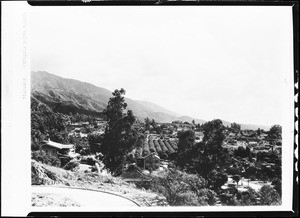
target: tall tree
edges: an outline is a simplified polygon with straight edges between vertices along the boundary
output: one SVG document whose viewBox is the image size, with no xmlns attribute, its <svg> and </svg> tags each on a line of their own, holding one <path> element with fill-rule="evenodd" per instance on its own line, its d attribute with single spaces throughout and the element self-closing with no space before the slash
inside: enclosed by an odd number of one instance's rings
<svg viewBox="0 0 300 218">
<path fill-rule="evenodd" d="M 241 129 L 241 125 L 234 122 L 232 123 L 231 124 L 231 130 L 234 132 L 239 132 Z"/>
<path fill-rule="evenodd" d="M 192 156 L 191 149 L 195 142 L 195 132 L 191 130 L 187 130 L 187 131 L 178 132 L 178 137 L 179 139 L 178 146 L 177 165 L 183 168 L 184 168 L 186 164 L 190 161 Z"/>
<path fill-rule="evenodd" d="M 282 127 L 279 125 L 273 125 L 270 129 L 268 133 L 268 137 L 271 139 L 280 139 L 282 134 Z"/>
<path fill-rule="evenodd" d="M 204 136 L 203 141 L 195 144 L 193 142 L 194 136 L 190 131 L 184 134 L 179 136 L 178 152 L 177 165 L 188 172 L 198 174 L 204 178 L 209 181 L 209 186 L 215 190 L 220 188 L 227 180 L 226 176 L 223 171 L 224 167 L 227 163 L 229 158 L 228 154 L 224 148 L 222 148 L 222 144 L 225 137 L 223 133 L 225 127 L 223 125 L 221 120 L 215 120 L 207 122 L 203 126 Z M 214 173 L 210 173 L 215 169 L 216 170 Z"/>
<path fill-rule="evenodd" d="M 191 130 L 186 130 L 188 131 L 178 132 L 179 143 L 178 141 L 178 152 L 180 153 L 185 151 L 189 148 L 190 148 L 194 145 L 195 141 L 195 132 Z"/>
<path fill-rule="evenodd" d="M 146 132 L 148 130 L 150 130 L 150 121 L 148 117 L 145 119 L 145 128 Z"/>
<path fill-rule="evenodd" d="M 218 119 L 216 119 L 208 122 L 207 122 L 203 125 L 204 133 L 203 141 L 206 146 L 208 150 L 212 150 L 213 152 L 217 152 L 223 149 L 222 148 L 223 141 L 225 138 L 224 132 L 225 128 L 223 125 L 222 121 Z"/>
<path fill-rule="evenodd" d="M 129 110 L 125 113 L 127 105 L 124 98 L 125 91 L 122 87 L 120 90 L 116 90 L 112 93 L 113 97 L 109 99 L 108 105 L 104 112 L 105 116 L 107 117 L 108 121 L 103 138 L 102 144 L 99 149 L 103 156 L 103 161 L 106 168 L 110 170 L 113 174 L 117 174 L 121 173 L 123 163 L 125 159 L 125 155 L 134 147 L 137 142 L 138 138 L 138 134 L 133 127 L 134 121 L 135 123 L 135 118 L 131 110 Z"/>
</svg>

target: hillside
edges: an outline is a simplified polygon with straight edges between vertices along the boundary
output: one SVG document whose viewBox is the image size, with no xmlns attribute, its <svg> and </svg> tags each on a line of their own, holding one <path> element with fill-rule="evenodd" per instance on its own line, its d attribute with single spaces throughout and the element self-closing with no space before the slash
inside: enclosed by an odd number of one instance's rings
<svg viewBox="0 0 300 218">
<path fill-rule="evenodd" d="M 78 112 L 88 114 L 93 114 L 101 112 L 105 108 L 110 97 L 112 97 L 111 91 L 103 88 L 97 87 L 91 84 L 71 79 L 68 79 L 57 76 L 44 71 L 39 71 L 35 72 L 31 72 L 31 99 L 33 103 L 37 103 L 39 105 L 43 105 L 52 109 L 55 111 L 65 113 L 74 113 Z M 142 118 L 150 117 L 150 119 L 154 119 L 158 122 L 170 122 L 175 119 L 177 114 L 151 102 L 141 101 L 137 101 L 126 97 L 126 101 L 128 105 L 128 109 L 132 110 L 137 117 Z"/>
<path fill-rule="evenodd" d="M 31 71 L 31 103 L 37 107 L 42 107 L 54 110 L 52 111 L 68 114 L 71 112 L 76 113 L 99 115 L 106 106 L 109 99 L 112 95 L 111 91 L 88 83 L 72 79 L 63 78 L 44 71 Z M 143 119 L 147 117 L 153 119 L 157 122 L 165 123 L 174 121 L 175 120 L 179 120 L 183 122 L 192 122 L 192 120 L 201 124 L 207 121 L 194 118 L 187 116 L 183 116 L 175 112 L 171 111 L 151 102 L 129 99 L 131 98 L 125 98 L 128 105 L 128 109 L 132 110 L 136 117 Z M 269 127 L 264 126 L 241 124 L 242 128 L 255 129 L 260 128 L 268 130 Z M 223 121 L 225 126 L 231 124 L 227 121 Z"/>
<path fill-rule="evenodd" d="M 102 191 L 125 197 L 133 200 L 142 206 L 161 206 L 168 205 L 164 197 L 152 191 L 139 189 L 133 184 L 127 183 L 118 177 L 114 177 L 109 174 L 103 176 L 101 173 L 91 172 L 86 173 L 77 170 L 73 171 L 64 170 L 64 169 L 40 163 L 32 159 L 31 164 L 31 184 L 36 186 L 32 188 L 48 187 L 49 189 L 57 187 L 66 188 L 76 188 L 100 191 Z M 36 194 L 32 196 L 32 202 L 33 206 L 70 206 L 80 206 L 70 199 L 64 199 L 64 205 L 58 205 L 54 200 L 57 200 L 56 196 L 51 195 L 50 198 L 44 194 L 39 196 Z M 65 205 L 65 201 L 69 205 Z M 89 201 L 86 198 L 85 201 Z M 45 205 L 45 202 L 49 204 Z M 59 200 L 61 200 L 62 196 Z"/>
</svg>

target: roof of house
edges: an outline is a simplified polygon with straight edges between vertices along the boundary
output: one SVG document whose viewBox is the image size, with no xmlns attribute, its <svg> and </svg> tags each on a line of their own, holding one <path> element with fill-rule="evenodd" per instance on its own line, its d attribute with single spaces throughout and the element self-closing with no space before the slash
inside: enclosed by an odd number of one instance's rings
<svg viewBox="0 0 300 218">
<path fill-rule="evenodd" d="M 66 145 L 51 141 L 51 140 L 47 141 L 44 141 L 44 144 L 41 146 L 46 145 L 56 148 L 61 149 L 70 149 L 75 147 L 73 146 L 75 145 L 71 144 Z"/>
</svg>

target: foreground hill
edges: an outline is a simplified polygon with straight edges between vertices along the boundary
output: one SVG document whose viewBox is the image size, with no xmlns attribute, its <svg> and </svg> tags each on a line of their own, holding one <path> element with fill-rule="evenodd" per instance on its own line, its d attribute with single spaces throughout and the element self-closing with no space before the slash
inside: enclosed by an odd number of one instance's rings
<svg viewBox="0 0 300 218">
<path fill-rule="evenodd" d="M 88 83 L 72 79 L 63 78 L 44 71 L 37 71 L 35 72 L 31 72 L 31 102 L 39 107 L 41 106 L 52 109 L 53 111 L 68 114 L 71 112 L 74 114 L 78 112 L 79 113 L 99 115 L 107 105 L 108 99 L 113 96 L 111 91 Z M 183 116 L 151 102 L 135 100 L 126 97 L 126 101 L 128 105 L 128 109 L 132 110 L 136 117 L 143 119 L 147 117 L 161 123 L 168 123 L 177 120 L 189 122 L 193 120 L 197 123 L 203 124 L 206 120 L 197 119 L 187 116 Z M 269 127 L 263 126 L 241 124 L 242 128 L 256 129 L 260 128 L 268 130 Z M 230 122 L 224 121 L 224 125 L 230 125 Z"/>
<path fill-rule="evenodd" d="M 39 188 L 48 188 L 50 193 L 57 187 L 89 189 L 90 190 L 103 191 L 128 198 L 133 200 L 141 206 L 162 206 L 167 205 L 166 198 L 162 196 L 150 191 L 137 188 L 134 184 L 127 183 L 120 178 L 111 176 L 110 174 L 104 175 L 94 172 L 84 173 L 86 172 L 64 170 L 64 169 L 40 163 L 32 159 L 31 164 L 31 184 L 37 187 L 32 190 L 36 190 Z M 32 196 L 32 202 L 33 206 L 81 206 L 80 202 L 74 201 L 71 199 L 63 199 L 69 204 L 65 205 L 57 205 L 55 195 L 47 196 L 48 191 L 43 194 L 36 194 Z M 84 204 L 89 201 L 85 198 Z M 67 195 L 67 193 L 61 192 L 61 194 Z M 84 193 L 84 190 L 80 191 Z"/>
</svg>

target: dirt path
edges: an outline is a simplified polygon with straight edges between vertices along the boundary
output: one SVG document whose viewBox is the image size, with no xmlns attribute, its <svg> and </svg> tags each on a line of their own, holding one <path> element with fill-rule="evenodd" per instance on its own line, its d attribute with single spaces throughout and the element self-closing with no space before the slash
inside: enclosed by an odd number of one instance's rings
<svg viewBox="0 0 300 218">
<path fill-rule="evenodd" d="M 78 204 L 82 207 L 97 207 L 101 208 L 114 207 L 138 207 L 139 205 L 130 200 L 123 197 L 107 193 L 96 191 L 79 189 L 75 188 L 54 187 L 50 186 L 32 186 L 32 193 L 35 194 L 47 194 L 60 195 L 64 197 L 72 200 Z"/>
</svg>

